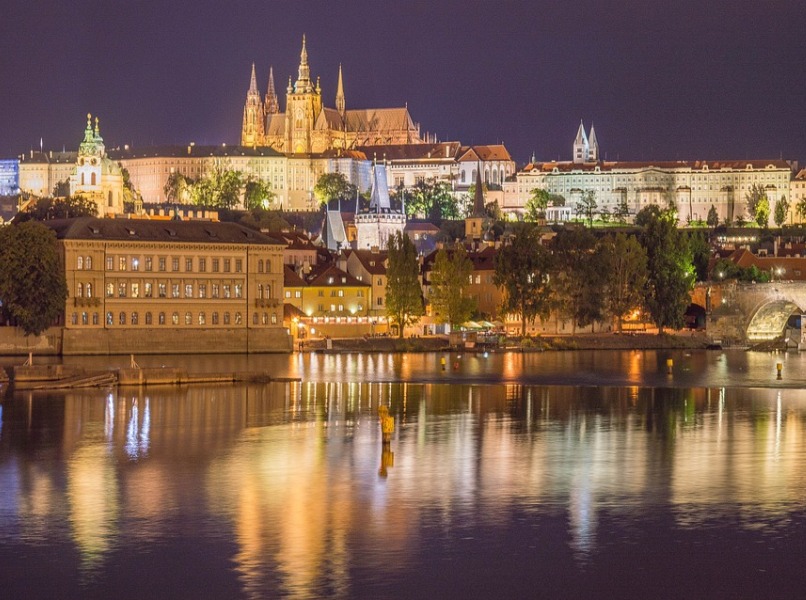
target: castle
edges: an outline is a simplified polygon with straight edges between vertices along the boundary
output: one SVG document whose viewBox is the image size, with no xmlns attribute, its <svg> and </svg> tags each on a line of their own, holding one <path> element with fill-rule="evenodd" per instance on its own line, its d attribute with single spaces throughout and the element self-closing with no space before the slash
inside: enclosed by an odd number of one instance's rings
<svg viewBox="0 0 806 600">
<path fill-rule="evenodd" d="M 324 107 L 319 77 L 314 83 L 311 77 L 305 37 L 303 37 L 297 80 L 293 85 L 290 76 L 287 89 L 285 112 L 281 114 L 279 100 L 275 90 L 273 69 L 270 70 L 267 92 L 264 99 L 258 90 L 254 63 L 243 113 L 241 145 L 249 147 L 265 146 L 286 154 L 318 154 L 333 150 L 352 149 L 358 147 L 398 144 L 423 144 L 418 126 L 413 121 L 407 108 L 347 109 L 341 66 L 339 70 L 335 108 Z"/>
</svg>

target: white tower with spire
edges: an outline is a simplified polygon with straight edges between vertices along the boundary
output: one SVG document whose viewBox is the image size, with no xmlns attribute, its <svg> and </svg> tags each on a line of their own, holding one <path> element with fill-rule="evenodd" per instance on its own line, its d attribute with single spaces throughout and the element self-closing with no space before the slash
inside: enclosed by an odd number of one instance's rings
<svg viewBox="0 0 806 600">
<path fill-rule="evenodd" d="M 585 131 L 583 122 L 581 120 L 579 127 L 573 146 L 573 163 L 579 164 L 599 161 L 599 150 L 598 143 L 593 125 L 591 125 L 590 135 L 588 136 Z"/>
<path fill-rule="evenodd" d="M 368 249 L 376 247 L 382 250 L 387 248 L 389 238 L 396 232 L 403 232 L 406 222 L 405 214 L 402 209 L 393 209 L 390 202 L 385 165 L 374 163 L 372 169 L 372 184 L 369 209 L 365 211 L 356 211 L 355 219 L 356 231 L 356 243 L 357 249 Z"/>
</svg>

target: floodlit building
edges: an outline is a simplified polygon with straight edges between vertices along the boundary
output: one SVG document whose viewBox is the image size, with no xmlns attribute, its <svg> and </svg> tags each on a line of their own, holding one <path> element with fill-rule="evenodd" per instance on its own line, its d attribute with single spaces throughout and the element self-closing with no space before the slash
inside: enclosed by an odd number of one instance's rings
<svg viewBox="0 0 806 600">
<path fill-rule="evenodd" d="M 199 221 L 160 221 L 129 219 L 84 218 L 44 222 L 56 232 L 68 287 L 68 297 L 65 308 L 63 353 L 70 354 L 269 352 L 290 350 L 290 339 L 283 325 L 283 252 L 285 242 L 236 224 Z"/>
<path fill-rule="evenodd" d="M 376 163 L 373 167 L 373 180 L 369 208 L 365 210 L 357 210 L 355 216 L 356 238 L 356 249 L 369 249 L 375 247 L 386 249 L 390 237 L 397 233 L 402 233 L 406 223 L 406 217 L 404 207 L 392 208 L 386 180 L 386 170 L 384 166 Z"/>
</svg>

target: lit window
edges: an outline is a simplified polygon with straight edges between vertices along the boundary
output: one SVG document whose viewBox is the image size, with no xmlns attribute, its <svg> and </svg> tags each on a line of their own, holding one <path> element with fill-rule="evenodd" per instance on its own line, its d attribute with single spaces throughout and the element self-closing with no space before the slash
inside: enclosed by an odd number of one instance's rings
<svg viewBox="0 0 806 600">
<path fill-rule="evenodd" d="M 110 326 L 113 325 L 113 314 L 111 311 L 106 313 L 106 324 Z"/>
<path fill-rule="evenodd" d="M 192 284 L 186 284 L 185 287 L 185 298 L 192 298 L 193 296 L 193 288 Z"/>
<path fill-rule="evenodd" d="M 185 315 L 185 320 L 184 318 L 185 325 L 191 325 L 192 323 L 192 315 L 190 312 L 186 312 Z"/>
<path fill-rule="evenodd" d="M 179 313 L 177 312 L 173 312 L 172 315 L 171 320 L 173 325 L 178 325 L 179 323 Z"/>
<path fill-rule="evenodd" d="M 127 261 L 126 257 L 121 256 L 120 258 L 119 256 L 119 270 L 122 271 L 126 271 L 127 269 Z"/>
<path fill-rule="evenodd" d="M 139 283 L 132 283 L 131 286 L 131 297 L 134 298 L 139 298 L 139 292 L 140 286 L 139 288 Z"/>
<path fill-rule="evenodd" d="M 179 284 L 172 284 L 172 298 L 179 298 L 180 296 L 180 288 Z"/>
</svg>

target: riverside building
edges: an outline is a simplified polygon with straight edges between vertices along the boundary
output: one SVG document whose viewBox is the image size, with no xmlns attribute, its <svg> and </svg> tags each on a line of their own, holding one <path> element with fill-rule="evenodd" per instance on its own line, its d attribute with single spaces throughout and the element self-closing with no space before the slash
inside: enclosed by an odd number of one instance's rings
<svg viewBox="0 0 806 600">
<path fill-rule="evenodd" d="M 288 332 L 283 326 L 283 253 L 285 242 L 233 223 L 190 221 L 155 221 L 132 219 L 104 219 L 86 217 L 45 222 L 56 233 L 68 287 L 64 324 L 63 354 L 282 352 L 292 349 Z"/>
</svg>

